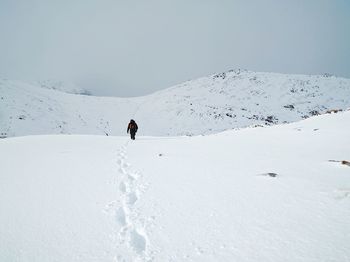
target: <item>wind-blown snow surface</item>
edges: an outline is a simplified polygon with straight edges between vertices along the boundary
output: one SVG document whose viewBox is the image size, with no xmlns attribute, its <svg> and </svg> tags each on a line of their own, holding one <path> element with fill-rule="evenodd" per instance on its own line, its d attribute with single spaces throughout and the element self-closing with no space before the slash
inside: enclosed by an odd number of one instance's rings
<svg viewBox="0 0 350 262">
<path fill-rule="evenodd" d="M 121 135 L 125 134 L 127 122 L 134 117 L 139 125 L 139 133 L 143 135 L 160 136 L 192 135 L 216 133 L 224 130 L 259 125 L 268 125 L 293 122 L 332 109 L 345 109 L 350 107 L 350 80 L 326 75 L 322 76 L 290 75 L 271 73 L 259 73 L 241 70 L 235 70 L 190 81 L 147 96 L 135 98 L 110 98 L 74 95 L 13 81 L 0 80 L 0 136 L 14 136 L 38 134 L 100 134 Z"/>
<path fill-rule="evenodd" d="M 125 137 L 87 136 L 32 136 L 0 140 L 0 261 L 250 261 L 282 261 L 330 261 L 345 262 L 350 260 L 350 167 L 330 160 L 350 160 L 350 111 L 343 113 L 318 116 L 296 123 L 266 128 L 243 129 L 207 136 L 168 138 L 140 137 L 134 142 Z M 266 173 L 278 174 L 274 178 Z"/>
</svg>

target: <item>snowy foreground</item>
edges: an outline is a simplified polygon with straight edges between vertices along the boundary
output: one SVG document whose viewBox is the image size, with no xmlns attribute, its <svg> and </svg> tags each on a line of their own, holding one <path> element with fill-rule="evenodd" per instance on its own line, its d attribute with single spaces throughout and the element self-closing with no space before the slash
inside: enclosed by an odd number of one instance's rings
<svg viewBox="0 0 350 262">
<path fill-rule="evenodd" d="M 134 142 L 125 137 L 87 136 L 34 136 L 0 139 L 0 261 L 222 261 L 292 261 L 330 261 L 345 262 L 350 260 L 350 166 L 328 160 L 350 160 L 350 111 L 343 113 L 320 116 L 292 124 L 263 128 L 245 129 L 206 136 L 170 138 L 140 137 Z M 276 173 L 275 178 L 266 173 Z"/>
</svg>

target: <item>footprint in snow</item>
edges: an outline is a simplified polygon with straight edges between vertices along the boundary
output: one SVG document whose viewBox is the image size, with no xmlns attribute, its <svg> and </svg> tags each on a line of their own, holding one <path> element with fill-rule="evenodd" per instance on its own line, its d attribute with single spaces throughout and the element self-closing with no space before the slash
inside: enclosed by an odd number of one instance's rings
<svg viewBox="0 0 350 262">
<path fill-rule="evenodd" d="M 116 218 L 117 221 L 120 226 L 125 226 L 127 222 L 126 219 L 126 215 L 125 211 L 123 207 L 121 207 L 117 209 L 115 214 Z"/>
<path fill-rule="evenodd" d="M 133 248 L 136 253 L 140 254 L 144 252 L 145 252 L 146 248 L 146 239 L 141 233 L 134 229 L 130 233 L 130 243 L 129 243 L 132 248 Z"/>
<path fill-rule="evenodd" d="M 124 168 L 120 167 L 122 168 L 119 168 L 119 173 L 126 174 L 127 173 Z"/>
<path fill-rule="evenodd" d="M 133 182 L 135 179 L 132 175 L 128 174 L 127 177 L 130 182 Z"/>
<path fill-rule="evenodd" d="M 123 193 L 127 192 L 126 191 L 126 184 L 124 182 L 120 182 L 119 186 L 119 190 Z"/>
<path fill-rule="evenodd" d="M 124 168 L 126 168 L 130 166 L 130 165 L 131 164 L 125 162 L 120 165 Z"/>
<path fill-rule="evenodd" d="M 133 193 L 129 193 L 127 196 L 127 203 L 131 206 L 133 206 L 135 204 L 138 199 L 138 198 L 135 192 L 131 192 Z"/>
</svg>

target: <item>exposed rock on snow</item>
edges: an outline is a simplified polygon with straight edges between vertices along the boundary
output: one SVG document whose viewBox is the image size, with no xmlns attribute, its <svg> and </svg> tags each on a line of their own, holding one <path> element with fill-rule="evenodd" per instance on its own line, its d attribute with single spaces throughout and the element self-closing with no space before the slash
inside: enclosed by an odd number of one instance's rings
<svg viewBox="0 0 350 262">
<path fill-rule="evenodd" d="M 350 161 L 349 161 L 344 160 L 340 162 L 344 165 L 350 166 Z"/>
<path fill-rule="evenodd" d="M 262 174 L 264 176 L 275 177 L 278 175 L 275 173 L 269 173 L 271 172 Z"/>
</svg>

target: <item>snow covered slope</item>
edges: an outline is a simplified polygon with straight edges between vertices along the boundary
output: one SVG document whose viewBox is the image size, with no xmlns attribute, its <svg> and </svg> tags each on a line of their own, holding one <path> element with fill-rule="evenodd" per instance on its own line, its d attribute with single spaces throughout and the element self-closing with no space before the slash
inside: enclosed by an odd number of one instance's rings
<svg viewBox="0 0 350 262">
<path fill-rule="evenodd" d="M 344 109 L 350 107 L 350 80 L 341 78 L 326 76 L 289 75 L 272 73 L 259 73 L 242 70 L 236 70 L 187 82 L 149 96 L 148 101 L 136 115 L 136 119 L 147 119 L 146 123 L 152 123 L 156 128 L 145 125 L 146 134 L 169 135 L 179 135 L 206 134 L 234 128 L 239 128 L 258 125 L 270 125 L 280 123 L 287 123 L 297 121 L 315 114 L 323 113 L 330 109 Z"/>
<path fill-rule="evenodd" d="M 0 261 L 178 261 L 234 261 L 253 262 L 270 261 L 279 262 L 328 261 L 347 262 L 350 258 L 350 167 L 337 161 L 350 160 L 350 111 L 342 113 L 322 115 L 288 125 L 230 131 L 208 136 L 159 138 L 155 137 L 139 137 L 135 142 L 126 137 L 84 136 L 32 136 L 0 140 Z"/>
<path fill-rule="evenodd" d="M 236 70 L 187 82 L 144 97 L 132 98 L 107 98 L 66 94 L 53 90 L 48 90 L 19 82 L 0 80 L 0 132 L 8 136 L 15 136 L 35 134 L 106 134 L 119 135 L 124 134 L 129 118 L 135 118 L 139 125 L 139 133 L 143 135 L 157 135 L 162 136 L 204 134 L 208 134 L 229 129 L 260 125 L 269 125 L 292 122 L 333 109 L 345 109 L 350 107 L 350 80 L 326 75 L 321 76 L 290 75 L 271 73 L 259 73 L 241 70 Z"/>
<path fill-rule="evenodd" d="M 126 132 L 126 126 L 130 117 L 134 114 L 138 104 L 138 99 L 107 98 L 81 95 L 75 95 L 31 85 L 15 81 L 0 81 L 0 125 L 2 136 L 15 136 L 41 134 L 109 134 L 113 131 L 116 133 Z"/>
</svg>

